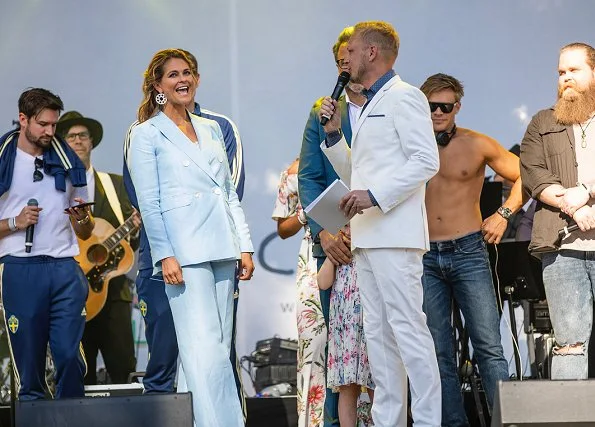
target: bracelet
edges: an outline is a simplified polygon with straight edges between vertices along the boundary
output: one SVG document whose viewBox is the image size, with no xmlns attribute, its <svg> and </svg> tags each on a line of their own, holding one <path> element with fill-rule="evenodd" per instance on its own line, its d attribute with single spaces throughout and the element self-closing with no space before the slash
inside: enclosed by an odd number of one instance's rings
<svg viewBox="0 0 595 427">
<path fill-rule="evenodd" d="M 11 232 L 14 232 L 19 230 L 17 226 L 16 225 L 16 217 L 12 217 L 7 219 L 8 227 Z"/>
<path fill-rule="evenodd" d="M 297 215 L 298 222 L 302 225 L 304 225 L 304 226 L 308 223 L 307 218 L 303 210 L 300 210 Z"/>
<path fill-rule="evenodd" d="M 590 191 L 589 187 L 587 187 L 584 183 L 580 182 L 577 182 L 577 186 L 580 187 L 584 188 L 588 193 L 590 196 Z"/>
<path fill-rule="evenodd" d="M 76 220 L 76 221 L 79 225 L 83 225 L 88 223 L 90 219 L 90 217 L 91 216 L 87 215 L 82 219 L 80 220 Z"/>
</svg>

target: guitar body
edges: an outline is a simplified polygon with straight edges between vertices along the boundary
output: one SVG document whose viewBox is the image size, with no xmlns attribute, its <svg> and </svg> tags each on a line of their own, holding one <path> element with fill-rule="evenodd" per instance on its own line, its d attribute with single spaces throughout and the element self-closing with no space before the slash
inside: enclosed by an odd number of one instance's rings
<svg viewBox="0 0 595 427">
<path fill-rule="evenodd" d="M 79 263 L 89 282 L 89 292 L 86 304 L 86 321 L 90 320 L 98 314 L 105 304 L 110 280 L 114 277 L 125 274 L 131 269 L 134 262 L 134 253 L 127 240 L 123 239 L 112 245 L 108 244 L 113 237 L 115 229 L 109 222 L 100 218 L 95 218 L 95 226 L 91 237 L 85 241 L 79 239 L 80 254 L 75 258 Z M 110 245 L 114 249 L 109 250 Z"/>
</svg>

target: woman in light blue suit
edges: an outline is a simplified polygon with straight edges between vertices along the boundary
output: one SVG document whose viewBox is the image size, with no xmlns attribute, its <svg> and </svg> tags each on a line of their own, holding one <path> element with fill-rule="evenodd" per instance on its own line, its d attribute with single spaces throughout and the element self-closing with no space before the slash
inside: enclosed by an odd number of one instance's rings
<svg viewBox="0 0 595 427">
<path fill-rule="evenodd" d="M 130 150 L 130 171 L 138 196 L 140 210 L 149 241 L 155 270 L 162 272 L 172 312 L 184 371 L 189 389 L 192 393 L 195 425 L 199 427 L 227 427 L 244 426 L 243 419 L 229 356 L 232 330 L 234 274 L 239 261 L 240 280 L 250 280 L 254 269 L 251 254 L 253 250 L 246 221 L 231 179 L 221 129 L 216 122 L 190 114 L 185 108 L 194 98 L 198 76 L 197 71 L 182 50 L 168 49 L 156 53 L 145 72 L 143 87 L 144 99 L 138 111 L 139 124 L 133 131 Z"/>
</svg>

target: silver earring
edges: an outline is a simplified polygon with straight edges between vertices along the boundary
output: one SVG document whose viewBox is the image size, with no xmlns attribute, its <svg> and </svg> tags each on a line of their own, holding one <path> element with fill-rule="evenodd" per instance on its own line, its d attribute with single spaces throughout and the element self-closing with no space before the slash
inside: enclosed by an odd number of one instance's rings
<svg viewBox="0 0 595 427">
<path fill-rule="evenodd" d="M 155 97 L 156 104 L 163 105 L 167 102 L 167 98 L 165 94 L 163 93 L 158 93 Z"/>
</svg>

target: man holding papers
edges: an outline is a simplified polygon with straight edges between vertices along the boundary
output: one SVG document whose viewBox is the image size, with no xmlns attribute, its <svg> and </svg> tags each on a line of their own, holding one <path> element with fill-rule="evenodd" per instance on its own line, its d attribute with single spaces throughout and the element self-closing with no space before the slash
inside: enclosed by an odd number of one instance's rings
<svg viewBox="0 0 595 427">
<path fill-rule="evenodd" d="M 337 102 L 327 97 L 322 103 L 319 115 L 331 117 L 324 128 L 327 137 L 320 146 L 341 179 L 352 189 L 341 201 L 339 206 L 351 220 L 351 237 L 361 294 L 370 365 L 376 388 L 372 416 L 377 427 L 406 426 L 407 376 L 410 380 L 413 418 L 416 426 L 439 426 L 441 422 L 441 397 L 440 380 L 434 347 L 422 308 L 422 255 L 429 247 L 425 202 L 425 183 L 439 170 L 439 159 L 427 100 L 421 91 L 401 80 L 392 69 L 398 53 L 399 39 L 394 27 L 384 22 L 363 22 L 356 25 L 348 44 L 347 67 L 353 82 L 364 85 L 367 101 L 360 116 L 352 126 L 352 145 L 350 149 L 341 131 L 341 118 Z"/>
<path fill-rule="evenodd" d="M 313 219 L 325 230 L 334 235 L 338 234 L 340 229 L 348 223 L 349 219 L 339 207 L 340 200 L 350 191 L 341 179 L 336 179 L 313 202 L 304 209 L 307 216 Z"/>
</svg>

